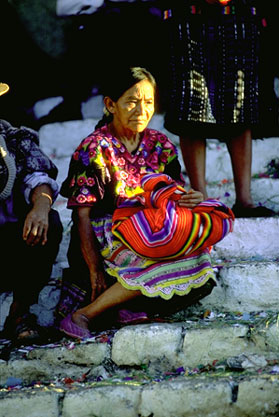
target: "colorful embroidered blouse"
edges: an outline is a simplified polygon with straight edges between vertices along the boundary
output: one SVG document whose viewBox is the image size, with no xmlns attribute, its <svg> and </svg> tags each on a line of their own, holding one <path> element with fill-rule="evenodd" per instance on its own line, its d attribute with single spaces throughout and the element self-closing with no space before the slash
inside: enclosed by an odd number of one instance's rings
<svg viewBox="0 0 279 417">
<path fill-rule="evenodd" d="M 184 185 L 181 169 L 175 145 L 169 140 L 167 136 L 158 131 L 151 129 L 147 129 L 143 132 L 143 136 L 138 148 L 134 153 L 130 153 L 122 143 L 109 132 L 107 124 L 95 131 L 81 142 L 72 156 L 69 169 L 68 176 L 61 186 L 61 194 L 68 198 L 68 209 L 83 206 L 93 206 L 100 210 L 100 214 L 111 213 L 123 198 L 132 198 L 143 191 L 140 185 L 141 176 L 149 173 L 167 173 L 181 185 Z"/>
</svg>

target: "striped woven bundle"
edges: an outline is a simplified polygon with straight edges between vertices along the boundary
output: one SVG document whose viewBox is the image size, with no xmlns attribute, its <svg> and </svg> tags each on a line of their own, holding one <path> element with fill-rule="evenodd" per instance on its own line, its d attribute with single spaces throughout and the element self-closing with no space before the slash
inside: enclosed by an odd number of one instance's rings
<svg viewBox="0 0 279 417">
<path fill-rule="evenodd" d="M 141 257 L 152 259 L 171 259 L 201 253 L 205 248 L 210 247 L 224 238 L 228 233 L 232 232 L 234 218 L 233 211 L 218 200 L 206 200 L 193 209 L 178 206 L 176 202 L 185 190 L 174 182 L 170 177 L 164 174 L 152 174 L 144 176 L 141 183 L 144 193 L 138 197 L 138 202 L 145 205 L 131 207 L 128 200 L 121 203 L 121 207 L 115 210 L 113 217 L 112 233 L 129 248 Z"/>
</svg>

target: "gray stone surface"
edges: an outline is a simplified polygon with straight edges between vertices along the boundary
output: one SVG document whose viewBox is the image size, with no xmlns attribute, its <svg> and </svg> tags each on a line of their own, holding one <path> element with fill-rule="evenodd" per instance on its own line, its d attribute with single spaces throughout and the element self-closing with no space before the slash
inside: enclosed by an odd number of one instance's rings
<svg viewBox="0 0 279 417">
<path fill-rule="evenodd" d="M 66 386 L 59 388 L 50 387 L 46 388 L 41 387 L 12 392 L 0 396 L 0 417 L 7 417 L 151 417 L 277 417 L 279 410 L 279 377 L 263 373 L 258 375 L 254 374 L 239 377 L 233 374 L 224 376 L 208 375 L 192 377 L 182 376 L 173 378 L 167 381 L 142 384 L 137 382 L 98 384 L 81 384 L 71 388 Z"/>
<path fill-rule="evenodd" d="M 9 377 L 18 378 L 23 386 L 28 385 L 35 381 L 51 381 L 57 378 L 71 378 L 80 379 L 85 372 L 90 372 L 92 365 L 83 366 L 70 363 L 70 364 L 63 362 L 59 364 L 48 363 L 47 361 L 35 360 L 31 360 L 15 359 L 8 362 L 0 361 L 0 383 L 2 386 L 6 384 Z"/>
<path fill-rule="evenodd" d="M 115 386 L 111 387 L 107 387 L 93 388 L 66 394 L 63 404 L 62 417 L 88 417 L 92 416 L 97 417 L 138 417 L 138 413 L 137 411 L 139 404 L 141 391 L 139 388 L 131 386 Z"/>
<path fill-rule="evenodd" d="M 136 365 L 147 364 L 151 361 L 158 361 L 162 363 L 165 359 L 169 366 L 175 366 L 175 362 L 177 361 L 177 354 L 182 341 L 182 329 L 180 324 L 160 324 L 152 323 L 147 325 L 135 326 L 127 326 L 118 331 L 114 337 L 112 347 L 112 360 L 118 365 Z"/>
<path fill-rule="evenodd" d="M 69 364 L 73 364 L 85 366 L 94 365 L 98 365 L 110 357 L 110 346 L 106 343 L 99 343 L 93 342 L 86 344 L 75 344 L 73 348 L 69 344 L 68 346 L 56 347 L 51 349 L 37 348 L 28 353 L 27 359 L 35 359 L 52 365 Z"/>
<path fill-rule="evenodd" d="M 269 178 L 252 178 L 251 185 L 251 194 L 255 204 L 265 206 L 277 212 L 279 211 L 279 179 Z M 220 199 L 223 203 L 230 207 L 232 207 L 235 201 L 235 193 L 234 184 L 231 179 L 229 182 L 215 181 L 217 182 L 209 182 L 207 186 L 207 191 L 209 196 L 211 197 Z"/>
<path fill-rule="evenodd" d="M 112 375 L 119 373 L 124 377 L 126 371 L 131 371 L 138 368 L 149 369 L 150 375 L 167 372 L 174 372 L 179 368 L 192 369 L 201 365 L 206 366 L 216 361 L 233 361 L 241 369 L 256 368 L 265 368 L 269 360 L 279 360 L 279 338 L 278 313 L 258 315 L 256 323 L 246 312 L 247 324 L 239 323 L 237 319 L 224 318 L 222 313 L 214 316 L 210 319 L 198 320 L 199 312 L 192 321 L 190 314 L 188 319 L 170 323 L 152 323 L 143 325 L 127 326 L 115 331 L 110 343 L 97 342 L 93 339 L 85 342 L 62 342 L 56 346 L 45 346 L 13 352 L 9 360 L 0 362 L 0 383 L 3 387 L 10 377 L 20 379 L 23 384 L 29 384 L 33 381 L 49 381 L 66 377 L 79 379 L 85 374 L 92 378 L 100 378 L 105 381 Z"/>
<path fill-rule="evenodd" d="M 241 261 L 239 262 L 225 264 L 218 273 L 217 287 L 214 288 L 210 295 L 201 300 L 203 306 L 209 308 L 215 308 L 227 311 L 256 311 L 269 310 L 278 311 L 279 301 L 279 265 L 277 261 L 273 262 L 269 261 Z"/>
<path fill-rule="evenodd" d="M 279 378 L 277 377 L 264 379 L 256 378 L 245 381 L 241 381 L 238 387 L 238 394 L 237 401 L 235 404 L 236 416 L 242 417 L 248 417 L 279 416 Z"/>
<path fill-rule="evenodd" d="M 59 395 L 53 392 L 31 392 L 33 391 L 27 393 L 23 391 L 18 393 L 12 393 L 5 397 L 0 400 L 0 417 L 60 417 L 59 408 Z"/>
<path fill-rule="evenodd" d="M 143 390 L 140 411 L 142 417 L 197 417 L 228 417 L 231 406 L 231 387 L 227 380 L 214 381 L 210 380 L 202 380 L 201 378 L 186 380 L 182 378 L 181 379 L 165 383 L 152 385 Z"/>
<path fill-rule="evenodd" d="M 241 259 L 275 260 L 279 258 L 279 241 L 278 237 L 279 229 L 279 217 L 274 217 L 272 218 L 239 218 L 235 219 L 233 232 L 228 235 L 221 241 L 216 244 L 213 249 L 212 256 L 223 259 L 231 260 L 236 258 Z"/>
</svg>

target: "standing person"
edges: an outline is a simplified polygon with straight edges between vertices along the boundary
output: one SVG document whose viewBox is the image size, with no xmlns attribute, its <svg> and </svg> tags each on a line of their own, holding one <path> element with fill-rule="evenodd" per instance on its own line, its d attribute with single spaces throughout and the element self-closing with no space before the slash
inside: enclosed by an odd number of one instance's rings
<svg viewBox="0 0 279 417">
<path fill-rule="evenodd" d="M 82 141 L 72 156 L 67 179 L 62 183 L 61 194 L 68 198 L 68 208 L 73 210 L 73 226 L 68 256 L 69 264 L 77 281 L 85 270 L 91 289 L 91 299 L 88 304 L 71 313 L 61 321 L 60 330 L 72 337 L 90 337 L 89 328 L 101 314 L 121 305 L 122 322 L 131 323 L 148 317 L 144 312 L 122 310 L 125 303 L 141 296 L 155 302 L 157 298 L 178 304 L 177 298 L 184 298 L 184 307 L 209 294 L 216 283 L 211 265 L 208 247 L 223 237 L 232 230 L 233 215 L 230 209 L 216 201 L 203 201 L 202 193 L 191 190 L 185 190 L 176 148 L 164 134 L 147 127 L 154 113 L 156 82 L 150 72 L 143 68 L 137 67 L 119 70 L 114 67 L 110 77 L 106 80 L 104 93 L 105 115 L 96 127 L 95 131 Z"/>
<path fill-rule="evenodd" d="M 13 299 L 8 316 L 4 325 L 4 336 L 23 343 L 37 340 L 40 335 L 35 316 L 30 314 L 29 307 L 38 301 L 39 292 L 48 281 L 52 271 L 52 267 L 58 253 L 63 229 L 58 212 L 50 207 L 58 194 L 57 169 L 50 159 L 43 153 L 39 146 L 38 133 L 26 127 L 15 128 L 8 122 L 0 119 L 0 224 L 1 252 L 1 279 L 0 288 L 1 292 L 13 291 Z M 8 85 L 0 82 L 0 95 L 7 93 L 9 89 Z"/>
<path fill-rule="evenodd" d="M 174 0 L 165 2 L 164 15 L 164 29 L 167 35 L 165 48 L 168 57 L 165 102 L 165 129 L 179 136 L 182 154 L 188 176 L 192 187 L 207 196 L 206 183 L 206 138 L 215 138 L 226 142 L 232 165 L 236 195 L 236 199 L 233 210 L 236 217 L 262 217 L 275 215 L 273 211 L 263 206 L 256 206 L 251 195 L 252 139 L 279 136 L 279 125 L 278 116 L 279 100 L 274 89 L 275 67 L 269 64 L 264 42 L 270 27 L 263 11 L 264 7 L 272 10 L 272 4 L 264 6 L 255 0 Z"/>
</svg>

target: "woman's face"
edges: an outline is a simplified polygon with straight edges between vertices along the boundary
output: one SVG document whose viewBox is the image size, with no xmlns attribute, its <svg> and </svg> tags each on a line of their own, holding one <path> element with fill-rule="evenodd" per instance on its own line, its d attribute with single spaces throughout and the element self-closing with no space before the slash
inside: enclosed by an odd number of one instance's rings
<svg viewBox="0 0 279 417">
<path fill-rule="evenodd" d="M 154 113 L 154 89 L 151 83 L 147 80 L 141 80 L 129 89 L 115 102 L 109 99 L 111 103 L 106 103 L 108 109 L 113 115 L 113 124 L 118 130 L 127 131 L 131 133 L 140 133 L 146 128 Z"/>
</svg>

